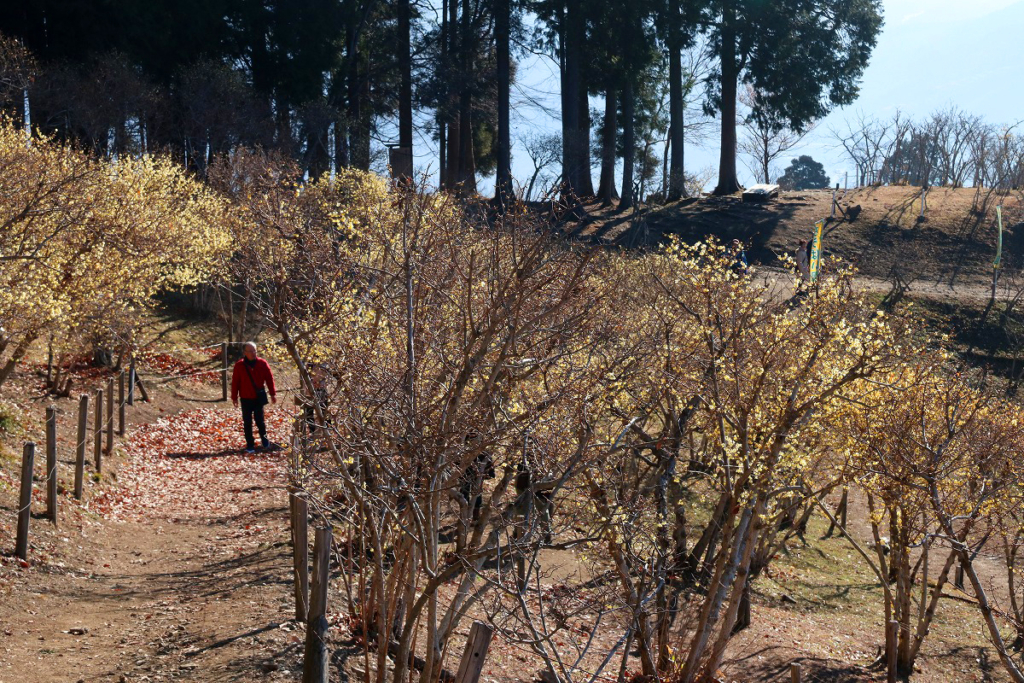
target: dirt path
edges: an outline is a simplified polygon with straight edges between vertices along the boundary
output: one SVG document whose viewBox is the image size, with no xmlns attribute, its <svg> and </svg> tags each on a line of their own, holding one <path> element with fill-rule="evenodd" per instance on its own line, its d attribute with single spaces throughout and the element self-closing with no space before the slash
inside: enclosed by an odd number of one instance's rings
<svg viewBox="0 0 1024 683">
<path fill-rule="evenodd" d="M 982 306 L 987 303 L 991 295 L 991 285 L 976 284 L 961 282 L 953 286 L 931 282 L 918 281 L 911 284 L 906 295 L 910 298 L 924 299 L 939 302 L 954 302 Z M 755 269 L 754 282 L 767 283 L 774 299 L 779 300 L 792 296 L 795 291 L 794 284 L 794 275 L 780 268 L 760 266 Z M 854 279 L 855 291 L 876 294 L 887 294 L 892 288 L 892 283 L 883 279 L 859 274 Z M 1000 284 L 997 293 L 1001 301 L 1012 295 L 1011 289 L 1005 284 Z"/>
<path fill-rule="evenodd" d="M 138 428 L 123 445 L 128 457 L 117 475 L 120 485 L 91 500 L 87 509 L 71 513 L 61 532 L 64 542 L 78 545 L 78 567 L 54 562 L 22 572 L 21 580 L 0 606 L 0 683 L 193 680 L 198 681 L 293 680 L 302 642 L 293 622 L 285 488 L 285 451 L 249 456 L 237 452 L 237 416 L 225 410 L 202 407 Z M 272 434 L 283 440 L 288 416 L 280 408 L 268 414 Z"/>
</svg>

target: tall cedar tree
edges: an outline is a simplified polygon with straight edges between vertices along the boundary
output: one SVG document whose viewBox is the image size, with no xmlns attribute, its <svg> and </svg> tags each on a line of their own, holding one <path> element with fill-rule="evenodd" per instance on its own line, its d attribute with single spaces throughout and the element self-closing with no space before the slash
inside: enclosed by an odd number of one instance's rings
<svg viewBox="0 0 1024 683">
<path fill-rule="evenodd" d="M 759 105 L 771 111 L 794 130 L 800 130 L 835 107 L 851 103 L 857 97 L 859 80 L 866 66 L 882 25 L 881 0 L 710 0 L 702 4 L 700 23 L 708 33 L 719 64 L 710 78 L 706 110 L 709 115 L 720 112 L 722 121 L 719 179 L 715 194 L 730 194 L 740 189 L 736 171 L 737 143 L 736 116 L 737 88 L 739 82 L 750 83 L 763 97 Z"/>
<path fill-rule="evenodd" d="M 498 119 L 497 164 L 495 198 L 499 210 L 503 210 L 513 196 L 513 189 L 511 167 L 511 139 L 510 106 L 511 76 L 511 0 L 492 0 L 495 30 L 495 46 L 497 69 L 497 99 Z"/>
<path fill-rule="evenodd" d="M 697 3 L 687 2 L 683 0 L 663 0 L 659 10 L 659 25 L 669 62 L 669 107 L 670 111 L 669 146 L 671 155 L 666 200 L 676 201 L 685 195 L 685 166 L 684 161 L 685 139 L 685 124 L 684 120 L 685 102 L 685 92 L 683 78 L 682 51 L 692 45 L 696 26 L 696 17 L 694 13 Z"/>
<path fill-rule="evenodd" d="M 422 55 L 417 72 L 417 105 L 424 109 L 433 109 L 435 113 L 435 134 L 440 150 L 440 182 L 442 187 L 468 194 L 475 192 L 477 175 L 489 175 L 499 170 L 499 85 L 502 80 L 498 73 L 502 51 L 497 47 L 498 31 L 495 16 L 495 0 L 444 0 L 442 22 L 423 35 L 423 42 L 415 48 Z M 509 0 L 509 46 L 519 31 L 517 5 Z M 506 91 L 515 79 L 515 64 L 509 52 L 508 57 Z M 506 155 L 510 167 L 511 149 Z"/>
<path fill-rule="evenodd" d="M 625 78 L 623 54 L 619 48 L 621 20 L 619 4 L 611 0 L 597 0 L 587 6 L 592 15 L 591 32 L 588 42 L 588 83 L 595 93 L 604 96 L 604 110 L 597 129 L 600 142 L 600 167 L 599 184 L 596 194 L 604 207 L 611 206 L 619 197 L 615 176 L 620 123 L 619 112 L 620 96 Z"/>
<path fill-rule="evenodd" d="M 413 99 L 412 68 L 412 13 L 411 0 L 396 0 L 397 7 L 398 45 L 398 56 L 400 75 L 399 120 L 399 145 L 403 153 L 408 155 L 409 168 L 400 169 L 403 174 L 412 172 L 411 163 L 413 152 Z M 405 180 L 412 180 L 409 176 Z"/>
<path fill-rule="evenodd" d="M 537 40 L 541 47 L 553 53 L 558 59 L 561 87 L 562 169 L 562 199 L 578 216 L 582 210 L 579 198 L 593 193 L 592 181 L 584 178 L 590 171 L 589 146 L 589 106 L 584 75 L 588 35 L 594 10 L 604 4 L 603 0 L 539 0 L 530 7 L 542 21 Z"/>
<path fill-rule="evenodd" d="M 623 170 L 622 187 L 619 210 L 631 209 L 639 198 L 635 196 L 637 147 L 638 99 L 645 85 L 642 81 L 657 57 L 655 49 L 654 24 L 656 5 L 652 0 L 616 0 L 621 6 L 621 21 L 618 25 L 619 34 L 617 44 L 622 45 L 623 69 L 622 110 L 623 116 Z"/>
</svg>

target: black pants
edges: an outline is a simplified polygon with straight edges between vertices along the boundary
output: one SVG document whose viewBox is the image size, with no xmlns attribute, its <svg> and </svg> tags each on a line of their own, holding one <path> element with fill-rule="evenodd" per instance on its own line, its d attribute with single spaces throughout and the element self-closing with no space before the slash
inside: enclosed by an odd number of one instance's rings
<svg viewBox="0 0 1024 683">
<path fill-rule="evenodd" d="M 256 399 L 252 399 L 240 398 L 243 417 L 244 432 L 247 449 L 254 449 L 255 445 L 253 431 L 253 421 L 255 421 L 262 443 L 265 447 L 268 443 L 264 415 L 264 406 Z"/>
</svg>

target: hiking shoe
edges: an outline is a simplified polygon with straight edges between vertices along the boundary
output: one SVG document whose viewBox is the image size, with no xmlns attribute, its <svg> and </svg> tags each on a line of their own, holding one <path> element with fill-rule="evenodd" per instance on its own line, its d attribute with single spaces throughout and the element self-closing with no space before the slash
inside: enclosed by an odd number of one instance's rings
<svg viewBox="0 0 1024 683">
<path fill-rule="evenodd" d="M 253 448 L 248 448 L 248 447 L 243 450 L 247 454 L 255 454 L 257 449 Z"/>
</svg>

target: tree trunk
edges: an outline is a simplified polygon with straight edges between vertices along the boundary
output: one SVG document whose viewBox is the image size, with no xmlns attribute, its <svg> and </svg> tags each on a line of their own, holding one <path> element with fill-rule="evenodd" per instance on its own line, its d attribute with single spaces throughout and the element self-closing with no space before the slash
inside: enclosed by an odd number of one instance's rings
<svg viewBox="0 0 1024 683">
<path fill-rule="evenodd" d="M 912 673 L 911 650 L 911 622 L 912 612 L 911 597 L 912 589 L 909 541 L 909 531 L 906 527 L 909 522 L 905 517 L 905 512 L 900 508 L 898 529 L 899 537 L 890 545 L 894 555 L 892 565 L 897 573 L 896 590 L 896 618 L 899 624 L 899 630 L 897 642 L 897 673 L 901 676 L 907 676 Z"/>
<path fill-rule="evenodd" d="M 350 166 L 349 138 L 349 127 L 346 114 L 341 114 L 335 122 L 334 137 L 334 149 L 333 151 L 335 168 L 339 170 Z M 342 92 L 337 101 L 343 102 L 347 88 L 347 84 L 343 78 L 339 74 L 337 89 Z"/>
<path fill-rule="evenodd" d="M 580 34 L 582 27 L 579 16 L 580 0 L 567 0 L 561 28 L 562 43 L 561 48 L 563 62 L 561 71 L 562 89 L 563 176 L 563 201 L 573 207 L 577 206 L 580 191 L 579 146 L 578 135 L 579 131 L 581 38 Z"/>
<path fill-rule="evenodd" d="M 447 169 L 446 164 L 447 140 L 447 125 L 442 116 L 438 115 L 437 120 L 439 145 L 438 146 L 439 163 L 438 178 L 439 187 L 445 187 Z"/>
<path fill-rule="evenodd" d="M 924 639 L 928 635 L 935 612 L 942 594 L 943 588 L 947 582 L 956 555 L 955 551 L 951 551 L 948 555 L 942 570 L 936 580 L 923 615 L 919 618 L 916 632 L 909 657 L 909 665 L 913 667 Z M 928 585 L 926 573 L 922 578 L 922 594 L 927 593 Z"/>
<path fill-rule="evenodd" d="M 746 534 L 741 541 L 743 545 L 739 564 L 734 581 L 727 608 L 722 618 L 723 622 L 704 671 L 716 672 L 719 668 L 724 657 L 726 646 L 735 630 L 740 609 L 743 604 L 743 599 L 749 585 L 749 574 L 752 551 L 759 533 L 760 524 L 757 520 L 764 514 L 765 506 L 762 500 L 756 504 L 754 514 L 756 518 L 751 521 Z"/>
<path fill-rule="evenodd" d="M 279 147 L 285 150 L 289 154 L 294 154 L 296 147 L 293 135 L 291 112 L 289 105 L 282 98 L 278 97 L 275 104 L 276 114 L 277 142 Z M 200 142 L 202 146 L 199 152 L 201 174 L 205 176 L 207 167 L 209 163 L 210 147 L 209 136 Z"/>
<path fill-rule="evenodd" d="M 371 156 L 371 138 L 372 112 L 370 104 L 371 81 L 369 71 L 370 66 L 368 60 L 364 59 L 362 65 L 362 70 L 360 78 L 360 95 L 358 127 L 358 144 L 353 146 L 353 157 L 356 168 L 369 172 Z"/>
<path fill-rule="evenodd" d="M 601 172 L 598 196 L 602 202 L 602 206 L 610 206 L 618 196 L 616 186 L 615 173 L 617 130 L 618 93 L 612 85 L 605 92 L 605 109 L 604 124 L 602 132 L 602 155 Z"/>
<path fill-rule="evenodd" d="M 990 641 L 995 648 L 999 658 L 1010 678 L 1017 683 L 1024 683 L 1024 674 L 1007 651 L 995 618 L 995 611 L 991 606 L 983 586 L 975 570 L 971 556 L 965 546 L 958 550 L 960 563 L 963 567 L 975 593 L 976 603 L 985 621 L 989 633 Z M 948 534 L 951 530 L 951 525 L 945 525 Z"/>
<path fill-rule="evenodd" d="M 737 84 L 738 75 L 736 50 L 735 9 L 732 0 L 727 0 L 724 4 L 720 59 L 721 63 L 721 148 L 718 184 L 714 191 L 715 196 L 732 194 L 740 190 L 736 170 L 737 141 L 736 118 Z"/>
<path fill-rule="evenodd" d="M 684 127 L 684 100 L 681 51 L 680 45 L 679 6 L 680 0 L 670 0 L 669 6 L 670 18 L 669 36 L 670 136 L 671 164 L 670 162 L 668 189 L 666 197 L 667 201 L 676 201 L 686 195 L 685 182 L 684 155 L 685 136 Z"/>
<path fill-rule="evenodd" d="M 578 191 L 581 197 L 596 197 L 591 170 L 591 153 L 590 140 L 591 122 L 590 107 L 587 87 L 581 85 L 579 103 L 579 117 L 577 135 L 577 146 L 578 156 L 577 163 L 579 170 L 579 187 Z"/>
<path fill-rule="evenodd" d="M 35 336 L 30 336 L 19 343 L 5 364 L 0 370 L 0 386 L 2 386 L 9 378 L 18 364 L 25 356 L 30 346 L 35 339 Z"/>
<path fill-rule="evenodd" d="M 499 210 L 503 210 L 513 197 L 511 166 L 510 99 L 510 0 L 494 0 L 495 35 L 497 68 L 498 108 L 498 147 L 495 198 Z"/>
<path fill-rule="evenodd" d="M 328 138 L 328 128 L 318 124 L 315 130 L 310 131 L 306 138 L 306 166 L 311 178 L 317 178 L 330 169 L 330 153 L 326 142 Z"/>
<path fill-rule="evenodd" d="M 443 111 L 443 107 L 439 107 L 436 113 L 436 121 L 438 128 L 438 153 L 439 159 L 438 184 L 441 189 L 446 186 L 447 174 L 447 122 Z M 442 0 L 440 31 L 440 62 L 441 68 L 446 68 L 448 61 L 448 0 Z"/>
<path fill-rule="evenodd" d="M 691 683 L 696 679 L 707 651 L 713 631 L 718 623 L 721 609 L 726 599 L 728 591 L 732 588 L 742 561 L 745 547 L 744 543 L 748 533 L 753 511 L 750 506 L 742 511 L 737 527 L 733 528 L 734 519 L 727 520 L 725 532 L 730 538 L 731 543 L 724 543 L 723 551 L 717 559 L 712 581 L 708 584 L 714 587 L 705 597 L 693 630 L 688 653 L 678 679 L 682 683 Z"/>
<path fill-rule="evenodd" d="M 676 460 L 670 449 L 659 449 L 659 475 L 655 492 L 658 524 L 656 532 L 658 552 L 656 562 L 656 579 L 658 585 L 655 598 L 657 626 L 657 669 L 667 671 L 671 662 L 671 655 L 669 644 L 671 617 L 669 606 L 669 572 L 674 556 L 669 517 L 669 486 L 675 474 Z"/>
<path fill-rule="evenodd" d="M 762 139 L 761 158 L 762 156 L 761 182 L 767 184 L 771 182 L 770 177 L 770 173 L 771 153 L 770 149 L 771 137 L 767 128 L 762 133 Z"/>
<path fill-rule="evenodd" d="M 399 0 L 397 10 L 397 19 L 400 44 L 398 59 L 401 80 L 399 98 L 399 146 L 405 150 L 411 160 L 413 148 L 413 111 L 412 102 L 411 11 L 410 0 Z"/>
<path fill-rule="evenodd" d="M 635 132 L 634 110 L 635 105 L 632 79 L 628 79 L 625 86 L 623 96 L 623 108 L 624 118 L 623 125 L 624 135 L 623 140 L 624 154 L 622 189 L 621 199 L 618 207 L 621 212 L 634 206 L 634 188 Z"/>
<path fill-rule="evenodd" d="M 449 80 L 446 86 L 449 110 L 449 118 L 447 142 L 445 186 L 451 191 L 455 188 L 458 178 L 461 153 L 461 143 L 460 118 L 456 109 L 454 81 L 459 70 L 451 68 L 453 61 L 459 53 L 458 6 L 458 0 L 448 0 L 448 18 L 447 22 L 448 30 Z"/>
<path fill-rule="evenodd" d="M 460 193 L 467 196 L 476 192 L 475 166 L 475 156 L 473 136 L 472 111 L 473 102 L 470 84 L 473 72 L 474 43 L 471 0 L 463 0 L 461 27 L 460 63 L 462 67 L 460 75 L 459 120 L 460 143 L 459 166 L 457 181 Z"/>
<path fill-rule="evenodd" d="M 352 51 L 348 56 L 347 91 L 348 101 L 347 112 L 348 142 L 345 152 L 346 165 L 358 168 L 362 167 L 360 155 L 361 144 L 361 122 L 362 118 L 361 105 L 361 81 L 359 65 L 360 57 L 357 52 Z"/>
</svg>

